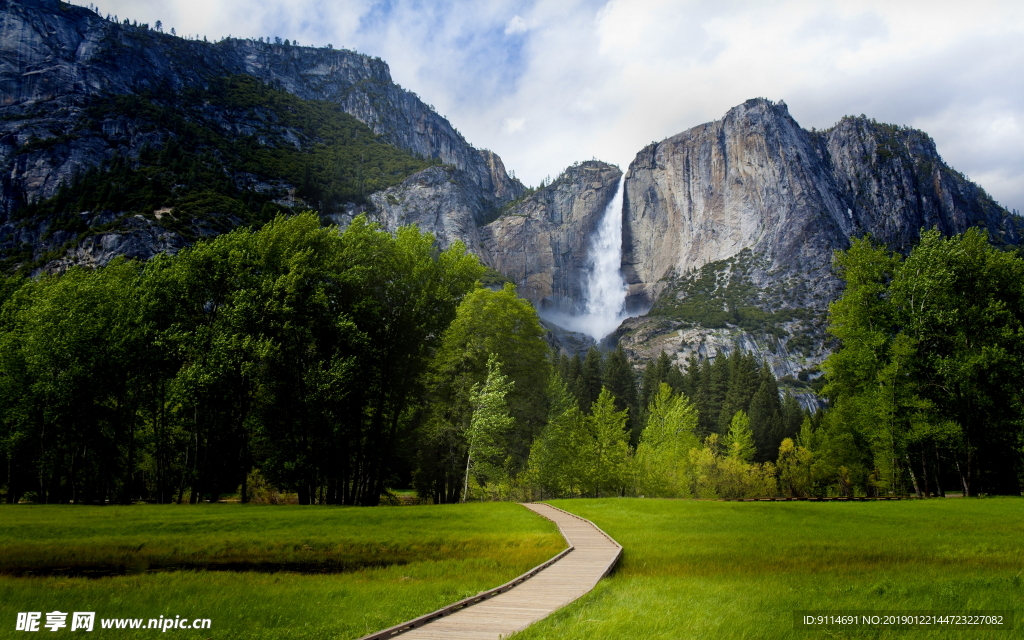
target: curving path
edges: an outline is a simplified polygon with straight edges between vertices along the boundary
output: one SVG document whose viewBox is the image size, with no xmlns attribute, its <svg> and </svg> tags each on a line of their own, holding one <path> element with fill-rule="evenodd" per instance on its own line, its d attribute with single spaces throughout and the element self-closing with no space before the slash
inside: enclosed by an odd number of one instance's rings
<svg viewBox="0 0 1024 640">
<path fill-rule="evenodd" d="M 571 548 L 554 559 L 503 586 L 434 613 L 365 637 L 360 640 L 375 640 L 400 636 L 402 640 L 499 640 L 532 624 L 590 591 L 612 569 L 622 553 L 622 547 L 588 520 L 543 503 L 532 503 L 522 505 L 556 523 Z"/>
</svg>

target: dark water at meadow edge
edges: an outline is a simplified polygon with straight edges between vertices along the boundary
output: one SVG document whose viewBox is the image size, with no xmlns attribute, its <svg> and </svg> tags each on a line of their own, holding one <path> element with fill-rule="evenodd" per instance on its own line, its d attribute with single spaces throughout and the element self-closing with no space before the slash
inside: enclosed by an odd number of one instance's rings
<svg viewBox="0 0 1024 640">
<path fill-rule="evenodd" d="M 406 560 L 397 559 L 389 561 L 343 562 L 235 562 L 179 563 L 160 564 L 156 563 L 124 564 L 44 566 L 0 566 L 0 575 L 15 577 L 74 577 L 97 578 L 179 571 L 209 571 L 306 574 L 321 575 L 342 573 L 407 564 Z"/>
</svg>

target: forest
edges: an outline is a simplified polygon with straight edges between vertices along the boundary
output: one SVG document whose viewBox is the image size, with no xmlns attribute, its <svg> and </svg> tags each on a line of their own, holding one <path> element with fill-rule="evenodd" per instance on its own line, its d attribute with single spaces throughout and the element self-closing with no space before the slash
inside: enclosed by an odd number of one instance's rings
<svg viewBox="0 0 1024 640">
<path fill-rule="evenodd" d="M 829 409 L 811 414 L 780 389 L 772 371 L 738 348 L 713 360 L 690 360 L 680 369 L 667 354 L 635 367 L 621 349 L 570 357 L 553 350 L 532 306 L 511 285 L 483 287 L 484 266 L 460 244 L 439 252 L 432 236 L 405 226 L 392 235 L 358 216 L 346 229 L 323 227 L 315 214 L 276 218 L 260 228 L 243 227 L 146 262 L 119 259 L 99 269 L 73 268 L 61 275 L 9 276 L 0 292 L 0 487 L 8 503 L 201 502 L 236 493 L 241 501 L 376 505 L 404 488 L 431 502 L 631 495 L 681 497 L 944 495 L 949 488 L 967 493 L 1019 493 L 1022 450 L 1021 376 L 1024 263 L 1018 255 L 991 248 L 980 231 L 946 239 L 931 231 L 906 258 L 861 239 L 835 260 L 847 290 L 830 309 L 830 329 L 840 345 L 823 366 Z"/>
</svg>

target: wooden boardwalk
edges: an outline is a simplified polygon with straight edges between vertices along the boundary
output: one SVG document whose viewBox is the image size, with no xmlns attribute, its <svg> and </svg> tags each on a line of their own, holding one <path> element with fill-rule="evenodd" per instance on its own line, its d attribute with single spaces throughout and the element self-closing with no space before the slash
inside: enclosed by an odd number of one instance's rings
<svg viewBox="0 0 1024 640">
<path fill-rule="evenodd" d="M 375 640 L 400 636 L 400 640 L 498 640 L 525 628 L 590 591 L 614 566 L 622 552 L 621 546 L 589 521 L 546 504 L 534 503 L 522 505 L 555 522 L 571 548 L 547 563 L 507 584 L 410 622 L 367 636 L 360 640 Z"/>
</svg>

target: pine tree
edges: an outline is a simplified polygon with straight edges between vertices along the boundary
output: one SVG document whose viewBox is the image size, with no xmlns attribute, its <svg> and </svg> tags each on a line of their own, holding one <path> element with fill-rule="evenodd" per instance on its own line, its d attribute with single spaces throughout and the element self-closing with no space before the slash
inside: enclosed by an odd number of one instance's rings
<svg viewBox="0 0 1024 640">
<path fill-rule="evenodd" d="M 583 367 L 583 363 L 578 353 L 567 361 L 567 373 L 563 376 L 567 389 L 574 395 L 579 407 L 588 407 L 589 405 L 586 401 L 586 396 L 584 384 Z"/>
<path fill-rule="evenodd" d="M 659 359 L 659 373 L 661 376 L 661 380 L 669 385 L 675 393 L 685 393 L 683 375 L 680 370 L 663 351 Z"/>
<path fill-rule="evenodd" d="M 577 497 L 584 491 L 584 460 L 580 453 L 585 450 L 589 440 L 584 416 L 577 403 L 576 399 L 557 373 L 551 377 L 548 390 L 550 405 L 548 422 L 541 434 L 534 442 L 531 450 L 527 475 L 529 483 L 540 490 L 542 499 L 546 497 Z"/>
<path fill-rule="evenodd" d="M 781 437 L 796 439 L 801 431 L 801 426 L 806 415 L 799 402 L 788 390 L 785 394 L 781 404 Z"/>
<path fill-rule="evenodd" d="M 630 442 L 635 445 L 642 427 L 638 419 L 638 402 L 635 378 L 632 369 L 624 352 L 620 346 L 606 358 L 604 370 L 604 385 L 614 396 L 616 408 L 620 411 L 628 411 L 630 430 Z"/>
<path fill-rule="evenodd" d="M 749 414 L 751 427 L 757 452 L 755 458 L 756 462 L 766 462 L 775 460 L 778 454 L 778 448 L 783 438 L 781 410 L 776 380 L 766 363 L 761 369 L 759 386 L 751 401 Z"/>
<path fill-rule="evenodd" d="M 654 396 L 655 396 L 662 381 L 658 379 L 658 367 L 656 361 L 649 361 L 644 368 L 641 378 L 640 390 L 638 400 L 640 408 L 641 417 L 646 424 L 647 411 L 648 407 Z"/>
<path fill-rule="evenodd" d="M 602 373 L 603 365 L 601 352 L 595 347 L 590 348 L 583 363 L 582 380 L 582 389 L 581 406 L 589 408 L 597 399 L 601 392 L 603 378 Z"/>
</svg>

